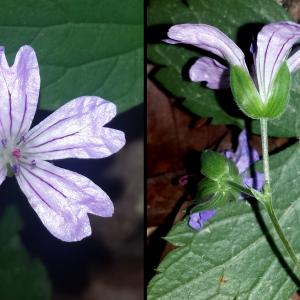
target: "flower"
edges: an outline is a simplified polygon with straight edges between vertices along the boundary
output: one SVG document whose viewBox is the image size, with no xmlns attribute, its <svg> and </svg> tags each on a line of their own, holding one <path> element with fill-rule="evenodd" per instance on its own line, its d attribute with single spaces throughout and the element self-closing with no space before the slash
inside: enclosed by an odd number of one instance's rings
<svg viewBox="0 0 300 300">
<path fill-rule="evenodd" d="M 190 215 L 188 223 L 190 227 L 197 231 L 201 230 L 206 222 L 216 214 L 216 210 L 214 209 L 210 210 L 204 210 L 199 212 L 193 213 Z"/>
<path fill-rule="evenodd" d="M 300 39 L 300 25 L 292 22 L 284 21 L 269 24 L 263 27 L 258 34 L 256 44 L 251 45 L 250 52 L 253 53 L 253 62 L 254 66 L 252 74 L 253 80 L 257 88 L 261 100 L 266 107 L 268 102 L 272 100 L 273 92 L 278 93 L 284 88 L 272 89 L 274 80 L 283 63 L 286 62 L 290 73 L 300 69 L 300 49 L 289 56 L 292 46 Z M 183 43 L 192 45 L 210 52 L 228 62 L 230 66 L 237 66 L 249 74 L 244 55 L 242 51 L 232 40 L 219 30 L 212 26 L 204 24 L 182 24 L 173 26 L 169 29 L 168 34 L 169 39 L 164 41 L 172 44 Z M 229 68 L 216 60 L 208 57 L 202 57 L 193 64 L 189 71 L 191 80 L 197 82 L 207 82 L 207 86 L 212 89 L 219 89 L 229 87 Z M 285 94 L 289 92 L 289 80 L 286 78 Z M 279 115 L 279 111 L 272 112 L 274 118 Z M 288 100 L 284 101 L 282 105 L 286 106 Z M 274 110 L 274 106 L 270 104 L 271 110 Z"/>
<path fill-rule="evenodd" d="M 78 241 L 90 235 L 91 229 L 87 213 L 93 214 L 104 217 L 112 216 L 114 209 L 112 202 L 106 193 L 86 177 L 71 171 L 57 167 L 44 160 L 51 160 L 69 158 L 101 158 L 106 157 L 120 150 L 125 142 L 124 132 L 108 128 L 103 126 L 115 116 L 116 108 L 114 104 L 98 97 L 92 96 L 85 96 L 74 99 L 61 107 L 36 126 L 29 130 L 37 107 L 40 85 L 39 67 L 34 50 L 28 46 L 23 46 L 18 51 L 13 66 L 8 65 L 4 52 L 4 48 L 0 47 L 0 97 L 1 101 L 0 114 L 0 184 L 12 170 L 21 189 L 28 199 L 30 204 L 48 230 L 56 237 L 64 241 Z"/>
<path fill-rule="evenodd" d="M 254 149 L 252 149 L 248 143 L 246 130 L 243 130 L 240 134 L 238 140 L 238 146 L 235 152 L 231 150 L 222 151 L 225 157 L 232 160 L 235 164 L 238 169 L 240 174 L 242 177 L 244 185 L 250 187 L 260 190 L 262 189 L 264 182 L 264 174 L 259 172 L 254 172 L 253 176 L 250 176 L 253 174 L 249 174 L 249 169 L 250 165 L 259 160 L 258 152 Z"/>
<path fill-rule="evenodd" d="M 189 175 L 185 175 L 179 178 L 179 184 L 182 186 L 184 186 L 188 184 L 188 181 Z"/>
</svg>

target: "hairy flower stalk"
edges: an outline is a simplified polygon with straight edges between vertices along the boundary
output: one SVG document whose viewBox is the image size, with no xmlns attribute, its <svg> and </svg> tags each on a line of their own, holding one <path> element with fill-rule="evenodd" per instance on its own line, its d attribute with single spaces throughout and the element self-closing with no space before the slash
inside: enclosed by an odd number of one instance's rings
<svg viewBox="0 0 300 300">
<path fill-rule="evenodd" d="M 4 47 L 0 48 L 0 97 L 1 101 L 0 114 L 0 185 L 7 176 L 15 175 L 21 189 L 27 197 L 30 204 L 40 218 L 42 222 L 54 236 L 64 241 L 78 241 L 90 235 L 91 230 L 88 213 L 104 217 L 111 217 L 115 208 L 107 194 L 89 179 L 79 174 L 55 166 L 44 160 L 51 160 L 69 158 L 101 158 L 106 157 L 120 150 L 125 142 L 124 133 L 110 128 L 102 127 L 116 115 L 116 108 L 114 104 L 98 97 L 90 96 L 80 97 L 69 102 L 57 110 L 36 126 L 29 130 L 37 107 L 40 85 L 39 67 L 34 50 L 28 46 L 22 46 L 17 54 L 13 66 L 8 65 L 4 52 Z"/>
<path fill-rule="evenodd" d="M 190 70 L 190 79 L 197 82 L 206 82 L 208 88 L 217 89 L 231 87 L 236 102 L 240 109 L 248 116 L 255 119 L 260 119 L 262 140 L 265 182 L 263 194 L 253 190 L 248 191 L 264 204 L 274 227 L 295 265 L 300 268 L 300 263 L 292 247 L 286 238 L 277 219 L 273 210 L 271 184 L 269 169 L 269 160 L 267 142 L 268 135 L 267 130 L 267 120 L 279 117 L 287 108 L 290 89 L 290 80 L 291 74 L 300 68 L 300 50 L 292 52 L 292 47 L 300 38 L 300 25 L 292 22 L 279 22 L 266 25 L 258 34 L 256 43 L 252 44 L 250 51 L 253 55 L 253 63 L 248 69 L 243 51 L 227 36 L 215 27 L 204 24 L 184 24 L 172 26 L 168 32 L 168 43 L 173 44 L 182 43 L 192 45 L 210 52 L 220 58 L 221 62 L 211 58 L 204 57 L 197 60 Z"/>
</svg>

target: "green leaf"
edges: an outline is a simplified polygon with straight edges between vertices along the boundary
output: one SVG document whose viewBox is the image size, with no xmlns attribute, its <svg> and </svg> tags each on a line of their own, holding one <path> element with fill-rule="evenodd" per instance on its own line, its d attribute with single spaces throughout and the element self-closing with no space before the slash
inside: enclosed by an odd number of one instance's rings
<svg viewBox="0 0 300 300">
<path fill-rule="evenodd" d="M 21 299 L 24 300 L 45 300 L 50 299 L 50 286 L 47 278 L 46 271 L 41 262 L 29 256 L 21 242 L 18 234 L 22 227 L 21 220 L 19 215 L 15 207 L 12 206 L 7 208 L 0 216 L 0 299 L 11 300 Z"/>
<path fill-rule="evenodd" d="M 46 0 L 5 0 L 1 2 L 0 19 L 0 36 L 1 44 L 5 47 L 11 63 L 19 47 L 25 44 L 30 44 L 37 53 L 41 74 L 41 88 L 40 105 L 42 109 L 54 110 L 70 100 L 83 95 L 96 95 L 112 101 L 117 104 L 119 112 L 125 111 L 143 101 L 143 2 L 138 0 L 85 0 L 60 0 L 56 1 Z"/>
<path fill-rule="evenodd" d="M 230 203 L 222 209 L 218 209 L 215 217 L 199 232 L 193 230 L 188 227 L 186 219 L 174 226 L 166 238 L 170 242 L 179 247 L 168 254 L 158 267 L 158 273 L 149 284 L 148 295 L 148 300 L 177 299 L 205 300 L 212 299 L 245 300 L 243 299 L 288 300 L 297 289 L 297 285 L 293 280 L 285 262 L 293 269 L 291 261 L 272 227 L 268 216 L 263 208 L 259 206 L 260 211 L 255 214 L 253 210 L 247 203 L 242 201 Z M 270 161 L 275 211 L 287 237 L 295 249 L 296 253 L 300 256 L 300 234 L 299 228 L 300 205 L 300 187 L 297 183 L 300 179 L 300 146 L 298 143 L 271 157 Z M 270 243 L 270 238 L 266 239 L 266 234 L 270 234 L 275 244 Z M 299 276 L 299 271 L 294 269 L 295 274 Z M 278 256 L 278 250 L 283 256 Z"/>
<path fill-rule="evenodd" d="M 212 25 L 217 27 L 231 38 L 237 42 L 238 34 L 241 37 L 239 30 L 250 24 L 267 23 L 291 19 L 285 10 L 272 0 L 253 0 L 249 1 L 239 0 L 228 0 L 224 1 L 212 0 L 209 3 L 205 0 L 189 0 L 185 1 L 177 0 L 151 0 L 148 13 L 148 22 L 150 27 L 158 30 L 159 26 L 165 29 L 175 24 L 186 23 L 203 23 Z M 226 93 L 222 90 L 216 92 L 201 86 L 197 83 L 193 83 L 188 79 L 186 70 L 190 65 L 190 63 L 200 56 L 200 52 L 195 48 L 189 47 L 187 48 L 181 45 L 165 45 L 161 43 L 152 43 L 148 49 L 148 55 L 150 60 L 161 66 L 155 77 L 167 90 L 175 96 L 183 100 L 183 105 L 191 111 L 196 114 L 203 117 L 212 117 L 215 124 L 234 124 L 241 127 L 245 126 L 240 116 L 232 113 L 232 102 L 231 95 Z M 298 80 L 293 80 L 291 99 L 286 112 L 282 115 L 280 119 L 272 121 L 270 125 L 270 133 L 275 136 L 298 136 L 300 133 L 300 124 L 296 115 L 300 108 L 300 81 L 298 76 Z M 257 132 L 257 123 L 255 126 L 255 132 Z"/>
</svg>

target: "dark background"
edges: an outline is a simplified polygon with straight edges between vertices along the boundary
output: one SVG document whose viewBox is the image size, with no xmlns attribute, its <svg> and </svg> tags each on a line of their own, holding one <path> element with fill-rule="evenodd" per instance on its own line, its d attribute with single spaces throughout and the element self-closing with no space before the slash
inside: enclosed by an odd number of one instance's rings
<svg viewBox="0 0 300 300">
<path fill-rule="evenodd" d="M 140 105 L 118 116 L 105 126 L 125 131 L 127 142 L 123 149 L 110 157 L 96 160 L 72 159 L 51 162 L 59 166 L 79 173 L 89 178 L 102 188 L 111 198 L 115 206 L 115 213 L 112 218 L 102 218 L 90 215 L 92 230 L 92 236 L 80 242 L 70 243 L 63 242 L 52 236 L 42 224 L 38 217 L 28 203 L 26 198 L 18 187 L 15 178 L 7 178 L 1 186 L 2 207 L 14 202 L 19 208 L 24 224 L 24 228 L 21 233 L 22 240 L 32 257 L 40 259 L 46 267 L 53 290 L 52 299 L 57 300 L 96 300 L 100 299 L 111 300 L 137 300 L 143 298 L 143 181 L 143 136 L 144 132 L 143 105 Z M 39 122 L 51 113 L 39 110 L 35 117 L 33 125 Z"/>
</svg>

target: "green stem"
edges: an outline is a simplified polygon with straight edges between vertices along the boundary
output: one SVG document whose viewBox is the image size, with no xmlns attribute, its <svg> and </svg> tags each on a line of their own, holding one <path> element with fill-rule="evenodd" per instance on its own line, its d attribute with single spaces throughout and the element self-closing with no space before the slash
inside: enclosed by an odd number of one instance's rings
<svg viewBox="0 0 300 300">
<path fill-rule="evenodd" d="M 264 173 L 265 177 L 264 194 L 264 205 L 266 209 L 274 227 L 277 233 L 288 253 L 290 257 L 297 267 L 300 269 L 300 263 L 297 257 L 293 248 L 286 238 L 284 233 L 280 225 L 273 209 L 272 201 L 271 186 L 270 174 L 269 165 L 268 142 L 267 125 L 267 119 L 260 119 L 261 131 L 262 143 L 263 161 Z"/>
<path fill-rule="evenodd" d="M 271 199 L 271 187 L 270 183 L 271 183 L 270 177 L 269 164 L 268 143 L 267 124 L 267 119 L 260 119 L 261 133 L 262 143 L 263 163 L 264 173 L 265 179 L 264 192 L 266 197 Z"/>
<path fill-rule="evenodd" d="M 286 238 L 279 223 L 272 206 L 272 204 L 265 204 L 268 214 L 277 233 L 284 245 L 289 255 L 296 266 L 300 269 L 300 263 L 296 256 L 295 252 L 294 252 L 293 248 L 289 242 Z"/>
<path fill-rule="evenodd" d="M 250 189 L 243 186 L 232 181 L 226 181 L 226 183 L 232 187 L 234 189 L 240 193 L 243 193 L 251 197 L 253 197 L 253 194 Z"/>
</svg>

